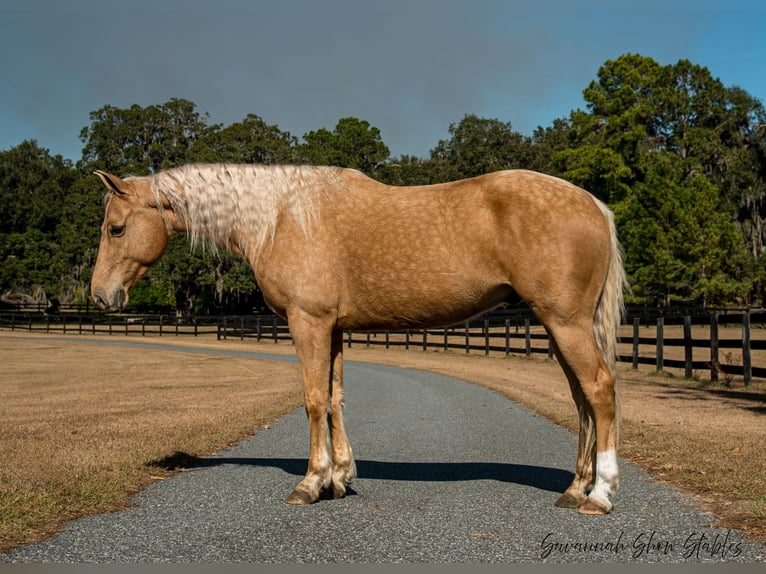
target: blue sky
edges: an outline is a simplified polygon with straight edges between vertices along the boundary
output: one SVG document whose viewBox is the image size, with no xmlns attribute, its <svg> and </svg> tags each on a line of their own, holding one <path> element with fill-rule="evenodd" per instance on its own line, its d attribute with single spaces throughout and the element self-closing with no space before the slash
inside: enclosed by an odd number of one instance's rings
<svg viewBox="0 0 766 574">
<path fill-rule="evenodd" d="M 89 113 L 107 104 L 117 106 L 161 104 L 175 97 L 191 100 L 213 123 L 232 124 L 252 113 L 298 137 L 317 128 L 333 129 L 340 117 L 355 116 L 379 128 L 393 155 L 408 154 L 424 157 L 466 113 L 510 122 L 515 130 L 527 133 L 584 106 L 582 92 L 605 61 L 635 52 L 669 65 L 683 58 L 706 67 L 727 86 L 737 85 L 766 104 L 766 4 L 761 0 L 701 1 L 635 0 L 462 0 L 212 0 L 1 0 L 0 11 L 0 151 L 32 138 L 52 152 L 77 161 L 81 155 L 80 130 L 89 124 Z"/>
</svg>

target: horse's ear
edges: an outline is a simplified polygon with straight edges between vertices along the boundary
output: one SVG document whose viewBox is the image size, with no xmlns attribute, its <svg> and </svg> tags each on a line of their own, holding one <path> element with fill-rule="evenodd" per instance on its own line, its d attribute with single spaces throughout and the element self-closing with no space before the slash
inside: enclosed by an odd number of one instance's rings
<svg viewBox="0 0 766 574">
<path fill-rule="evenodd" d="M 121 196 L 127 195 L 128 185 L 118 177 L 97 169 L 94 174 L 98 176 L 107 188 L 111 191 Z"/>
</svg>

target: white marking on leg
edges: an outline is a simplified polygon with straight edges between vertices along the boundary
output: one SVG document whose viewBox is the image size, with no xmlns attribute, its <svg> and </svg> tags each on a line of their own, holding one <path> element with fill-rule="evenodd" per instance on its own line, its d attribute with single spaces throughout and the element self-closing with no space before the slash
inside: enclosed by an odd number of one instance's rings
<svg viewBox="0 0 766 574">
<path fill-rule="evenodd" d="M 607 505 L 610 510 L 612 505 L 610 498 L 617 490 L 619 483 L 619 468 L 617 458 L 616 450 L 609 450 L 597 453 L 596 472 L 596 478 L 594 486 L 588 497 Z"/>
</svg>

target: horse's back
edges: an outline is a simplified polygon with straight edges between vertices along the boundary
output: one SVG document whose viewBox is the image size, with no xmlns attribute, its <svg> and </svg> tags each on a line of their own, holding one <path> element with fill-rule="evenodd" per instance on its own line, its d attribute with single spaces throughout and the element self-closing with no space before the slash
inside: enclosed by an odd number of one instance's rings
<svg viewBox="0 0 766 574">
<path fill-rule="evenodd" d="M 443 315 L 442 323 L 458 320 L 504 302 L 516 292 L 527 300 L 565 281 L 573 285 L 572 292 L 585 290 L 604 269 L 609 257 L 608 225 L 601 209 L 589 193 L 563 180 L 528 171 L 504 171 L 446 184 L 408 188 L 379 187 L 358 197 L 345 217 L 357 223 L 347 228 L 342 243 L 350 279 L 349 297 L 359 299 L 359 305 L 380 305 L 379 316 L 401 308 L 405 317 L 419 318 L 418 311 L 425 310 L 425 315 Z"/>
</svg>

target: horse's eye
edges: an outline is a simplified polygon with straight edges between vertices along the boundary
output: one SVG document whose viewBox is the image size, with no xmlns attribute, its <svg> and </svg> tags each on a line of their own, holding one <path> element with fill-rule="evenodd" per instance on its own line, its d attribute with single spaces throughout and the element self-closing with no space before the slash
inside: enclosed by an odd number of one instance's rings
<svg viewBox="0 0 766 574">
<path fill-rule="evenodd" d="M 125 234 L 125 227 L 124 225 L 122 226 L 114 225 L 109 227 L 109 233 L 111 237 L 119 237 Z"/>
</svg>

